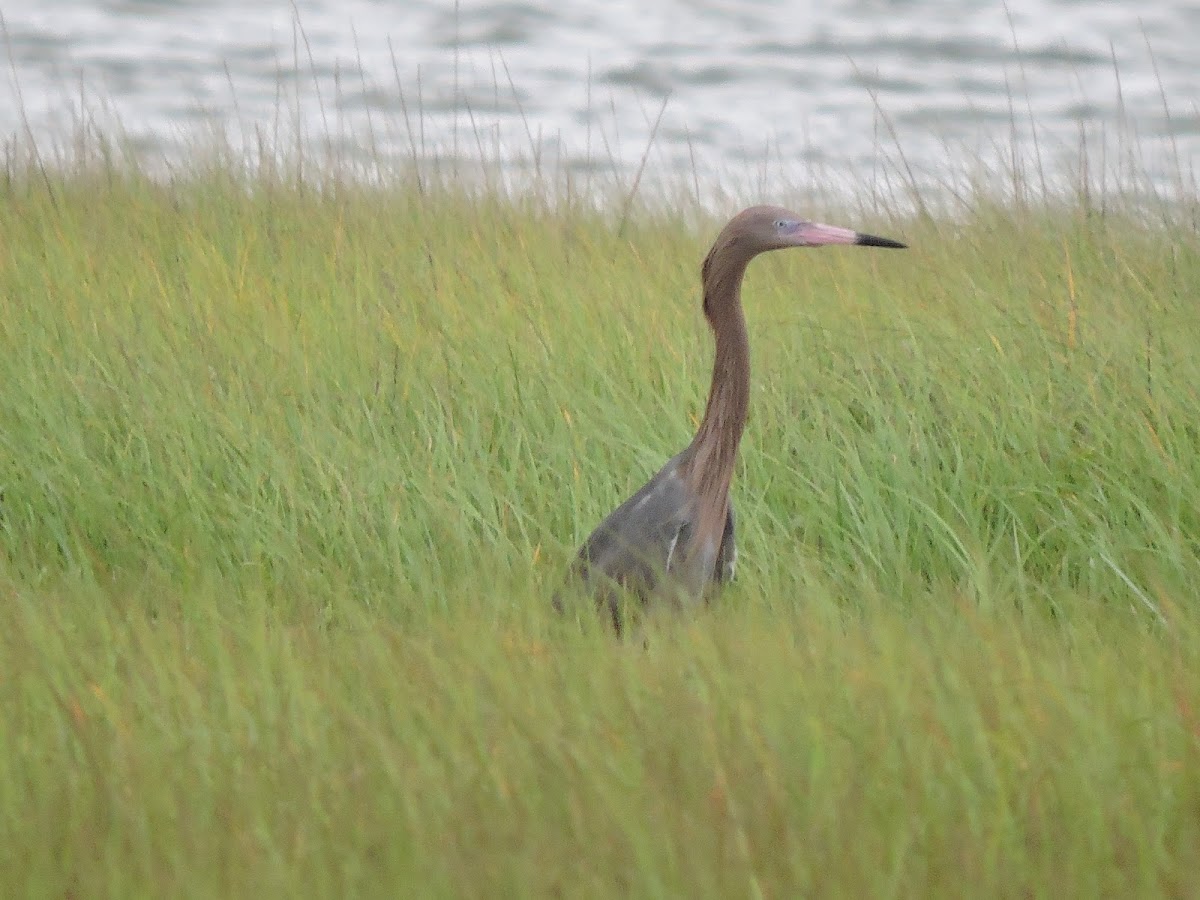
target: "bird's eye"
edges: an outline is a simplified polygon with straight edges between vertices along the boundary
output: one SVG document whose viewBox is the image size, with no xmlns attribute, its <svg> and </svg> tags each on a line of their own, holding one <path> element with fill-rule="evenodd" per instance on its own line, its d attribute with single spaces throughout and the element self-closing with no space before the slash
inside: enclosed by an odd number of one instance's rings
<svg viewBox="0 0 1200 900">
<path fill-rule="evenodd" d="M 786 227 L 788 221 L 781 219 L 777 219 L 774 224 L 777 229 L 782 229 Z"/>
</svg>

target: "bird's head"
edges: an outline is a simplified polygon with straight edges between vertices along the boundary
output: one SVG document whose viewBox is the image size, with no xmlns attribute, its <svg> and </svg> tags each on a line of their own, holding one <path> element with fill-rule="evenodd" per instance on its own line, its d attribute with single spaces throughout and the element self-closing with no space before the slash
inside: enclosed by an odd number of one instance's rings
<svg viewBox="0 0 1200 900">
<path fill-rule="evenodd" d="M 717 309 L 728 305 L 731 297 L 736 302 L 742 275 L 748 262 L 759 253 L 792 247 L 812 247 L 835 244 L 869 246 L 889 248 L 906 248 L 905 244 L 893 240 L 840 227 L 813 222 L 785 208 L 765 205 L 750 207 L 737 214 L 718 235 L 702 266 L 702 279 L 704 286 L 704 311 L 711 317 Z"/>
<path fill-rule="evenodd" d="M 896 248 L 905 248 L 905 244 L 892 240 L 840 227 L 813 222 L 785 208 L 774 206 L 755 206 L 744 210 L 732 219 L 726 227 L 722 236 L 749 256 L 763 252 L 791 247 L 810 247 L 839 244 Z"/>
</svg>

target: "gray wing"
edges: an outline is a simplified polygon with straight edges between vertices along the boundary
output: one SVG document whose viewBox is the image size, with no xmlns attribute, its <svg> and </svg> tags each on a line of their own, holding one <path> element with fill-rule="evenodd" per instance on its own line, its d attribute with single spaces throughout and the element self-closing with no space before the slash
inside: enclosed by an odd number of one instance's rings
<svg viewBox="0 0 1200 900">
<path fill-rule="evenodd" d="M 716 583 L 721 584 L 731 581 L 735 575 L 737 556 L 735 533 L 735 518 L 731 501 L 727 506 L 727 515 L 720 546 L 718 550 L 713 578 Z"/>
<path fill-rule="evenodd" d="M 673 564 L 685 557 L 693 527 L 694 499 L 687 485 L 677 472 L 678 457 L 674 457 L 646 484 L 601 522 L 578 551 L 575 569 L 586 578 L 601 574 L 635 591 L 652 591 L 663 575 L 672 571 Z"/>
</svg>

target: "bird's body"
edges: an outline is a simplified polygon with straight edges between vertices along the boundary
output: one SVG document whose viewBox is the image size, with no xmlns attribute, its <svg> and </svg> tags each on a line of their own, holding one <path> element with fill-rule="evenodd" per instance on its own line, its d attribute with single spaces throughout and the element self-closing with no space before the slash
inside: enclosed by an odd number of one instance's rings
<svg viewBox="0 0 1200 900">
<path fill-rule="evenodd" d="M 598 525 L 579 552 L 576 563 L 579 573 L 586 578 L 602 573 L 639 592 L 653 592 L 666 575 L 683 588 L 686 596 L 698 597 L 709 582 L 725 582 L 733 577 L 736 558 L 733 513 L 726 488 L 723 513 L 716 526 L 705 527 L 702 506 L 689 480 L 686 450 L 673 458 L 641 488 Z"/>
<path fill-rule="evenodd" d="M 572 568 L 573 575 L 587 584 L 612 617 L 615 627 L 621 628 L 620 594 L 622 589 L 644 600 L 655 595 L 670 597 L 683 604 L 700 602 L 710 585 L 723 583 L 733 577 L 736 560 L 734 515 L 730 499 L 730 486 L 748 410 L 750 369 L 748 339 L 740 294 L 746 266 L 758 253 L 781 248 L 841 243 L 903 248 L 900 242 L 810 222 L 781 207 L 759 206 L 742 211 L 719 234 L 702 266 L 703 308 L 716 341 L 713 377 L 705 413 L 694 439 L 642 487 L 601 522 L 579 550 Z M 561 610 L 561 598 L 556 596 L 554 605 Z"/>
</svg>

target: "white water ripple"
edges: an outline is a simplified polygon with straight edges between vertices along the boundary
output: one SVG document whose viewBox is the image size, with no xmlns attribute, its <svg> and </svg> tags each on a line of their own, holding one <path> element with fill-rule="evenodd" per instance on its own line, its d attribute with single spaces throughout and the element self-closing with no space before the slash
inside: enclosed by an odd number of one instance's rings
<svg viewBox="0 0 1200 900">
<path fill-rule="evenodd" d="M 1200 6 L 1189 0 L 1147 0 L 1139 5 L 1081 0 L 1011 0 L 1005 5 L 956 0 L 762 0 L 637 3 L 626 0 L 475 2 L 328 0 L 243 4 L 181 0 L 46 0 L 4 6 L 11 102 L 0 102 L 0 129 L 18 139 L 63 140 L 87 109 L 105 108 L 137 146 L 172 151 L 215 129 L 249 145 L 301 131 L 307 139 L 365 157 L 478 157 L 480 148 L 516 166 L 539 154 L 570 170 L 627 177 L 639 164 L 661 108 L 665 110 L 648 159 L 651 175 L 764 185 L 776 176 L 802 182 L 816 175 L 861 184 L 896 156 L 892 133 L 918 177 L 936 182 L 961 169 L 965 158 L 1001 163 L 1013 153 L 1040 161 L 1052 177 L 1071 177 L 1081 140 L 1107 160 L 1136 137 L 1140 167 L 1165 189 L 1191 179 L 1200 147 Z"/>
</svg>

